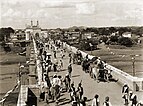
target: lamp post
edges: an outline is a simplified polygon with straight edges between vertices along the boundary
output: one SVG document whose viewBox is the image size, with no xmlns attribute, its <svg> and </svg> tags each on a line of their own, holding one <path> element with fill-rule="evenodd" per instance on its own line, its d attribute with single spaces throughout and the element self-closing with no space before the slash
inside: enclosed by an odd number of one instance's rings
<svg viewBox="0 0 143 106">
<path fill-rule="evenodd" d="M 131 60 L 132 58 L 132 66 L 133 72 L 133 76 L 135 76 L 135 56 L 132 56 Z"/>
<path fill-rule="evenodd" d="M 135 57 L 138 57 L 142 55 L 140 54 L 138 55 L 129 55 L 131 56 L 132 64 L 132 71 L 133 69 L 132 73 L 133 71 L 133 76 L 137 75 L 136 74 L 135 67 Z"/>
</svg>

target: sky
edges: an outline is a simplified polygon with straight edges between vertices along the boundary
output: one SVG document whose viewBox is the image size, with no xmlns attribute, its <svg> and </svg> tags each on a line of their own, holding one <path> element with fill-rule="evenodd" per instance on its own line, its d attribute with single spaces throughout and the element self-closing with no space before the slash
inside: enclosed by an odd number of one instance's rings
<svg viewBox="0 0 143 106">
<path fill-rule="evenodd" d="M 36 26 L 36 21 L 38 20 L 42 28 L 63 28 L 75 26 L 85 26 L 92 27 L 123 26 L 142 26 L 143 24 L 143 0 L 0 0 L 0 27 L 10 27 L 8 26 L 15 28 L 25 28 L 26 25 L 30 24 L 30 21 L 33 20 L 33 22 Z"/>
</svg>

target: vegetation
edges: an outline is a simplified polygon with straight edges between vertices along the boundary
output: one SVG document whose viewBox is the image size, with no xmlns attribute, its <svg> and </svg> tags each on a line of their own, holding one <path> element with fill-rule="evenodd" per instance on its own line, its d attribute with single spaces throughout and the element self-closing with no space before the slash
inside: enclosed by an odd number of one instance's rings
<svg viewBox="0 0 143 106">
<path fill-rule="evenodd" d="M 10 27 L 6 28 L 1 28 L 0 31 L 0 41 L 8 41 L 8 40 L 10 37 L 10 33 L 14 33 L 14 29 Z"/>
<path fill-rule="evenodd" d="M 73 27 L 65 29 L 62 29 L 58 28 L 54 30 L 51 31 L 51 38 L 55 40 L 59 40 L 66 42 L 70 45 L 73 45 L 83 50 L 91 50 L 96 49 L 96 46 L 100 43 L 104 42 L 105 44 L 116 45 L 121 45 L 125 46 L 130 47 L 138 43 L 138 37 L 136 36 L 140 36 L 140 38 L 143 34 L 143 27 L 103 27 L 99 28 L 91 27 L 81 27 L 73 26 Z M 129 32 L 135 36 L 136 37 L 127 38 L 122 36 L 124 32 Z M 71 39 L 72 37 L 72 32 L 76 32 L 75 33 L 79 32 L 79 35 L 76 36 L 78 36 L 77 39 Z M 95 34 L 90 38 L 84 38 L 83 36 L 90 34 L 90 33 Z M 91 45 L 93 45 L 92 47 L 91 49 Z M 66 31 L 66 35 L 65 33 Z M 67 34 L 68 33 L 70 34 Z"/>
<path fill-rule="evenodd" d="M 3 48 L 5 52 L 10 52 L 11 51 L 11 47 L 10 49 L 9 45 L 6 44 L 6 42 L 9 42 L 11 32 L 12 33 L 14 33 L 14 29 L 13 29 L 10 27 L 6 28 L 1 28 L 0 31 L 0 42 L 2 43 L 0 43 Z"/>
<path fill-rule="evenodd" d="M 130 47 L 134 44 L 132 39 L 127 37 L 123 37 L 119 38 L 118 42 L 120 45 L 124 45 L 125 46 Z"/>
</svg>

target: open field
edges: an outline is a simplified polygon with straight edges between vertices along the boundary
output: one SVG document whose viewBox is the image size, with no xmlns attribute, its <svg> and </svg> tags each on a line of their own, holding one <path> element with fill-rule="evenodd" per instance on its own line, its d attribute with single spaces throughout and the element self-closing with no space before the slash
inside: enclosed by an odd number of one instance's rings
<svg viewBox="0 0 143 106">
<path fill-rule="evenodd" d="M 13 89 L 13 88 L 17 83 L 18 76 L 19 66 L 18 64 L 20 63 L 24 63 L 26 60 L 24 56 L 16 55 L 18 54 L 14 52 L 6 53 L 5 52 L 1 50 L 0 53 L 0 86 L 1 84 L 0 89 L 0 99 L 4 96 L 6 92 L 12 89 Z M 8 98 L 6 100 L 5 105 L 14 106 L 16 104 L 18 95 L 18 91 L 14 91 L 14 92 L 10 94 Z"/>
<path fill-rule="evenodd" d="M 142 52 L 143 54 L 143 48 L 140 46 L 134 47 L 130 47 L 130 48 L 122 46 L 116 45 L 112 46 L 114 45 L 109 45 L 109 46 L 102 44 L 101 44 L 98 46 L 99 50 L 89 51 L 87 52 L 91 54 L 92 52 L 92 55 L 101 57 L 102 60 L 107 62 L 108 64 L 112 65 L 117 68 L 122 70 L 132 75 L 133 73 L 133 64 L 131 55 L 138 55 L 140 56 L 135 56 L 135 66 L 136 76 L 141 77 L 143 77 L 143 57 Z"/>
</svg>

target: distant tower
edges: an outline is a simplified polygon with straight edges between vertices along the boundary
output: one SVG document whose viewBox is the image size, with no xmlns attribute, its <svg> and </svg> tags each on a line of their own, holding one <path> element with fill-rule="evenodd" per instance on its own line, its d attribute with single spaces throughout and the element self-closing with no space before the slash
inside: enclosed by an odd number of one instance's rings
<svg viewBox="0 0 143 106">
<path fill-rule="evenodd" d="M 37 28 L 39 25 L 39 21 L 37 21 Z"/>
<path fill-rule="evenodd" d="M 31 28 L 33 25 L 33 21 L 31 21 Z"/>
</svg>

